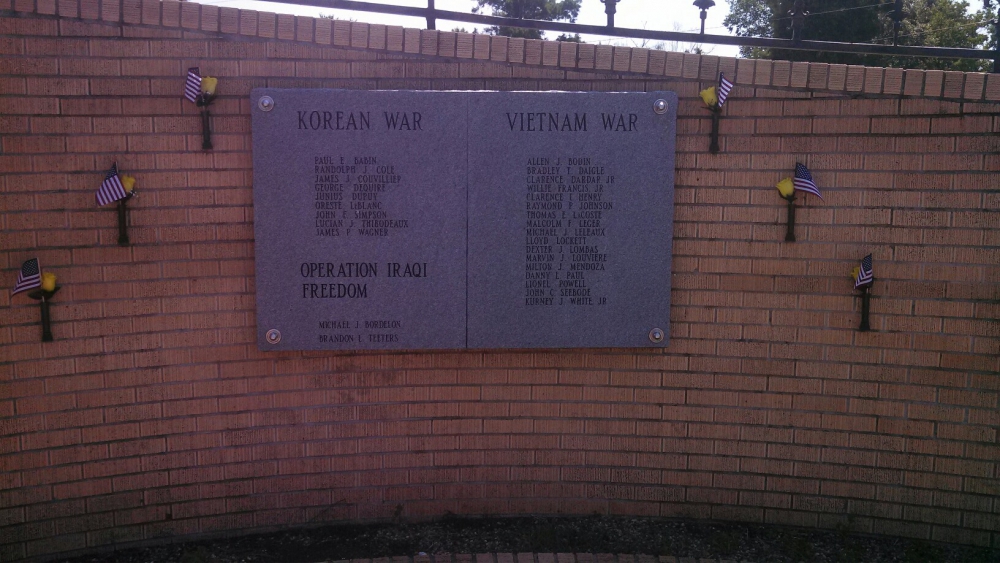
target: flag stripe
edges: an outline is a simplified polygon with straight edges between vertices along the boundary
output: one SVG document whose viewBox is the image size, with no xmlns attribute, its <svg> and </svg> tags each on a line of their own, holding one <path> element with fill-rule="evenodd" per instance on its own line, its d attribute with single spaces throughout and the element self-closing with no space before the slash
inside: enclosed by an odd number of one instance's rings
<svg viewBox="0 0 1000 563">
<path fill-rule="evenodd" d="M 873 259 L 871 253 L 862 260 L 860 269 L 855 282 L 855 289 L 868 286 L 872 284 L 874 279 L 873 272 Z"/>
<path fill-rule="evenodd" d="M 818 187 L 813 180 L 812 176 L 808 168 L 800 163 L 796 163 L 795 173 L 793 180 L 793 185 L 796 190 L 814 194 L 822 199 L 823 198 Z"/>
<path fill-rule="evenodd" d="M 185 98 L 192 102 L 196 102 L 198 97 L 201 93 L 201 79 L 199 67 L 189 68 L 185 85 Z"/>
<path fill-rule="evenodd" d="M 733 87 L 733 83 L 726 79 L 723 73 L 720 73 L 720 83 L 719 83 L 717 99 L 719 109 L 723 106 L 727 98 Z"/>
<path fill-rule="evenodd" d="M 822 196 L 817 187 L 815 183 L 795 178 L 793 182 L 795 189 L 806 192 L 811 193 L 818 196 L 822 199 Z"/>
<path fill-rule="evenodd" d="M 97 203 L 101 206 L 103 206 L 127 197 L 127 192 L 125 191 L 118 175 L 117 163 L 114 163 L 101 185 L 96 194 Z"/>
<path fill-rule="evenodd" d="M 11 295 L 33 288 L 40 287 L 40 266 L 37 257 L 24 262 L 20 271 L 19 271 L 17 280 Z"/>
</svg>

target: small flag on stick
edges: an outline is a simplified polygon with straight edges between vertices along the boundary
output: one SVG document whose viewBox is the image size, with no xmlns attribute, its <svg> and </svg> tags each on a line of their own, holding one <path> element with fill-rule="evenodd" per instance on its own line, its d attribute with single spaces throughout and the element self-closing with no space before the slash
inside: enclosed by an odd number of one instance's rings
<svg viewBox="0 0 1000 563">
<path fill-rule="evenodd" d="M 718 108 L 721 109 L 733 87 L 733 83 L 726 79 L 723 73 L 720 72 L 720 80 L 717 97 L 718 103 Z"/>
<path fill-rule="evenodd" d="M 118 174 L 117 163 L 114 163 L 105 178 L 96 194 L 97 203 L 101 206 L 117 201 L 124 198 L 128 195 L 122 184 Z"/>
<path fill-rule="evenodd" d="M 41 286 L 41 275 L 39 262 L 37 258 L 33 258 L 24 262 L 18 274 L 17 281 L 13 289 L 12 295 L 16 294 L 23 291 Z"/>
<path fill-rule="evenodd" d="M 855 288 L 858 289 L 864 288 L 872 285 L 874 279 L 873 274 L 873 261 L 871 253 L 862 260 L 860 269 L 855 281 Z"/>
<path fill-rule="evenodd" d="M 202 94 L 201 85 L 202 77 L 201 77 L 199 67 L 191 67 L 188 71 L 185 87 L 184 95 L 186 99 L 192 102 L 197 102 L 197 98 Z"/>
<path fill-rule="evenodd" d="M 823 198 L 817 186 L 813 180 L 813 178 L 808 168 L 800 163 L 796 163 L 793 183 L 796 190 L 802 191 L 813 194 L 823 199 Z"/>
</svg>

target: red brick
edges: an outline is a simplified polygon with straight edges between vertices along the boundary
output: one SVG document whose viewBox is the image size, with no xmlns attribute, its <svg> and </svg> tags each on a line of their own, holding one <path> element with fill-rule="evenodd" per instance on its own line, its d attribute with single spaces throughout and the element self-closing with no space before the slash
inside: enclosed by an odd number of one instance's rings
<svg viewBox="0 0 1000 563">
<path fill-rule="evenodd" d="M 996 336 L 986 320 L 995 317 L 997 181 L 984 171 L 996 168 L 993 107 L 934 100 L 997 90 L 986 76 L 757 61 L 740 61 L 653 51 L 467 36 L 176 3 L 105 2 L 97 24 L 97 4 L 45 3 L 38 11 L 68 16 L 0 18 L 0 52 L 10 55 L 0 90 L 25 115 L 0 117 L 3 159 L 8 249 L 38 248 L 64 281 L 60 341 L 39 346 L 33 308 L 14 306 L 0 348 L 18 363 L 0 366 L 0 427 L 15 438 L 0 443 L 26 472 L 3 478 L 2 499 L 37 505 L 36 519 L 53 491 L 102 512 L 135 506 L 137 494 L 190 511 L 191 520 L 168 525 L 156 508 L 121 517 L 150 524 L 89 532 L 92 546 L 161 529 L 181 533 L 302 521 L 302 508 L 327 498 L 299 491 L 308 486 L 349 486 L 360 504 L 337 517 L 392 516 L 390 508 L 365 503 L 365 494 L 400 500 L 408 515 L 440 515 L 444 510 L 579 511 L 590 504 L 557 500 L 593 497 L 593 505 L 616 513 L 676 515 L 681 508 L 709 517 L 828 526 L 845 510 L 864 515 L 865 529 L 930 537 L 982 542 L 982 526 L 962 536 L 948 535 L 963 498 L 930 495 L 965 489 L 973 496 L 994 494 L 997 386 Z M 279 86 L 346 85 L 353 88 L 467 88 L 470 79 L 498 89 L 672 89 L 680 92 L 671 345 L 663 354 L 630 350 L 275 356 L 255 350 L 253 328 L 250 123 L 244 97 L 265 78 Z M 66 206 L 66 189 L 83 198 L 86 175 L 116 158 L 138 177 L 149 202 L 133 208 L 135 247 L 117 249 L 111 215 Z M 771 188 L 800 152 L 828 191 L 826 205 L 800 207 L 800 245 L 782 244 L 784 211 Z M 740 85 L 780 86 L 748 93 L 723 119 L 725 153 L 705 155 L 707 125 L 694 80 L 737 70 Z M 216 152 L 184 152 L 200 142 L 196 109 L 176 96 L 184 68 L 195 65 L 223 77 L 224 95 L 215 103 Z M 880 276 L 873 305 L 875 332 L 857 333 L 857 303 L 846 276 L 860 245 L 874 245 Z M 688 78 L 681 82 L 623 81 L 589 70 L 594 67 Z M 58 524 L 66 539 L 101 522 L 86 518 Z M 365 47 L 440 57 L 381 60 Z M 862 99 L 830 97 L 825 87 L 875 96 Z M 193 29 L 227 33 L 233 41 L 212 42 Z M 277 492 L 242 503 L 257 487 Z M 502 483 L 509 478 L 539 483 L 515 488 Z M 242 41 L 236 34 L 288 41 Z M 351 50 L 290 41 L 331 42 Z M 228 513 L 258 509 L 257 518 Z M 873 94 L 908 95 L 902 102 Z"/>
</svg>

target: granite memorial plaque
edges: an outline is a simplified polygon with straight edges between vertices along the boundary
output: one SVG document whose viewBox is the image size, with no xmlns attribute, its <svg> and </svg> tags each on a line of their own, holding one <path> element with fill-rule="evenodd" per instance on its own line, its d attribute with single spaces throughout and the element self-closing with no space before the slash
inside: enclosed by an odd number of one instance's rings
<svg viewBox="0 0 1000 563">
<path fill-rule="evenodd" d="M 255 245 L 258 340 L 263 350 L 464 348 L 466 344 L 466 273 L 467 185 L 466 99 L 459 93 L 422 94 L 405 92 L 257 89 L 252 93 L 253 131 Z M 261 98 L 271 99 L 270 109 L 262 109 Z"/>
<path fill-rule="evenodd" d="M 263 88 L 252 91 L 256 278 L 258 342 L 263 350 L 315 350 L 606 347 L 666 346 L 668 336 L 676 115 L 675 93 L 544 93 L 288 90 Z"/>
<path fill-rule="evenodd" d="M 469 346 L 475 348 L 633 347 L 663 345 L 650 339 L 651 330 L 669 330 L 669 320 L 676 95 L 671 94 L 589 93 L 510 93 L 496 96 L 480 96 L 470 99 L 470 131 L 480 132 L 469 137 Z M 655 100 L 666 100 L 668 112 L 654 111 Z"/>
</svg>

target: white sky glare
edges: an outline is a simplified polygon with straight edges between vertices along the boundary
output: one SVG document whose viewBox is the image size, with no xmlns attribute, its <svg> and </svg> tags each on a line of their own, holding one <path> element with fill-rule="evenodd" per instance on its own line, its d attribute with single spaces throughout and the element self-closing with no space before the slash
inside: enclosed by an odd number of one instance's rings
<svg viewBox="0 0 1000 563">
<path fill-rule="evenodd" d="M 693 4 L 693 0 L 619 0 L 615 20 L 616 27 L 669 31 L 697 32 L 700 28 L 700 12 Z M 314 16 L 326 14 L 342 19 L 409 27 L 424 28 L 426 24 L 425 19 L 355 11 L 341 10 L 253 0 L 200 0 L 200 3 L 270 12 Z M 602 26 L 606 24 L 604 5 L 600 0 L 582 0 L 581 9 L 577 23 Z M 732 35 L 721 23 L 729 11 L 727 0 L 716 0 L 716 6 L 709 10 L 706 25 L 706 34 Z M 435 0 L 435 6 L 439 9 L 469 13 L 476 4 L 474 0 Z M 583 40 L 589 43 L 607 43 L 640 46 L 641 40 L 595 36 L 583 36 Z M 737 56 L 738 48 L 729 46 L 703 45 L 705 52 L 722 56 Z M 427 0 L 368 0 L 376 3 L 418 7 L 427 7 Z M 470 31 L 477 27 L 469 23 L 438 21 L 437 29 L 446 30 L 460 27 Z M 683 50 L 687 45 L 668 45 L 664 48 L 671 50 Z M 559 33 L 547 32 L 547 37 L 554 38 Z"/>
</svg>

